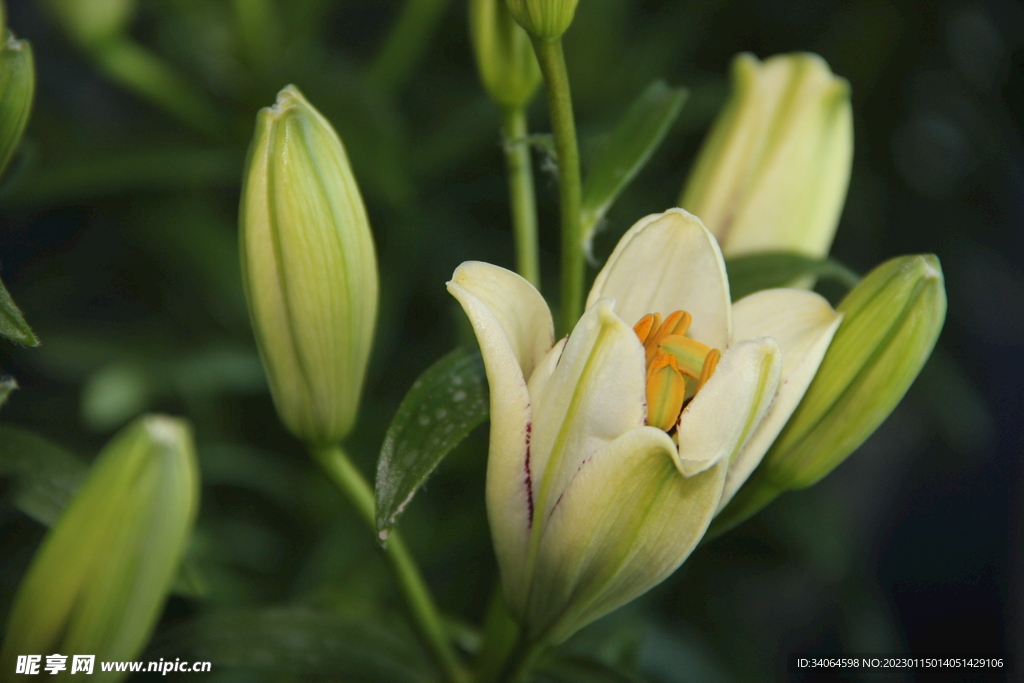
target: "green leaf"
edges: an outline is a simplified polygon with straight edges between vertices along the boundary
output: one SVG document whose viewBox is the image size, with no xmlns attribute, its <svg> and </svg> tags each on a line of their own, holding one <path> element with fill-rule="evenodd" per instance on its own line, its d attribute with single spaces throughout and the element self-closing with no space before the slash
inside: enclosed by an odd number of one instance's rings
<svg viewBox="0 0 1024 683">
<path fill-rule="evenodd" d="M 589 245 L 597 226 L 621 192 L 639 172 L 662 141 L 680 112 L 687 95 L 686 89 L 669 87 L 664 81 L 658 80 L 649 85 L 630 107 L 590 166 L 584 182 L 581 219 L 585 245 Z"/>
<path fill-rule="evenodd" d="M 395 414 L 384 441 L 379 458 L 376 482 L 376 513 L 377 527 L 381 540 L 385 540 L 390 529 L 420 487 L 447 454 L 475 428 L 487 419 L 489 413 L 487 385 L 482 360 L 478 351 L 460 348 L 443 357 L 422 374 L 412 386 Z"/>
<path fill-rule="evenodd" d="M 52 526 L 60 517 L 65 507 L 83 480 L 87 470 L 85 463 L 61 447 L 27 431 L 8 426 L 0 426 L 0 477 L 13 477 L 14 483 L 8 495 L 15 507 L 42 524 Z"/>
<path fill-rule="evenodd" d="M 289 680 L 343 680 L 355 683 L 430 683 L 436 680 L 423 654 L 411 638 L 375 623 L 357 620 L 337 613 L 316 611 L 305 607 L 294 606 L 264 609 L 234 610 L 207 615 L 186 624 L 170 634 L 151 655 L 179 658 L 186 651 L 192 659 L 212 662 L 215 670 L 231 668 L 279 674 Z"/>
<path fill-rule="evenodd" d="M 546 661 L 537 668 L 541 680 L 562 683 L 641 683 L 642 679 L 598 661 L 594 660 L 573 657 Z"/>
<path fill-rule="evenodd" d="M 817 259 L 793 252 L 763 252 L 726 259 L 726 265 L 732 298 L 735 301 L 755 292 L 765 289 L 789 286 L 795 281 L 808 277 L 835 281 L 848 289 L 856 286 L 860 279 L 858 275 L 839 262 L 829 258 Z"/>
<path fill-rule="evenodd" d="M 2 281 L 0 281 L 0 335 L 18 343 L 28 346 L 38 346 L 39 342 L 25 320 L 21 312 L 9 294 Z"/>
</svg>

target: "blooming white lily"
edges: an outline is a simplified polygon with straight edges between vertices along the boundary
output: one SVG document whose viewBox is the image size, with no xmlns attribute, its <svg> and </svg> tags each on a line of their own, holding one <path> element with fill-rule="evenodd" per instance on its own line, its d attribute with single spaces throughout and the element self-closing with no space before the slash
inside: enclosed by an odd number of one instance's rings
<svg viewBox="0 0 1024 683">
<path fill-rule="evenodd" d="M 508 603 L 531 639 L 559 643 L 582 626 L 646 592 L 673 572 L 695 547 L 718 509 L 754 469 L 805 391 L 841 318 L 820 296 L 800 290 L 768 290 L 731 305 L 723 259 L 716 240 L 697 218 L 679 208 L 640 220 L 623 237 L 593 285 L 585 313 L 569 337 L 554 344 L 552 317 L 540 293 L 518 275 L 493 265 L 470 261 L 458 267 L 447 287 L 464 308 L 476 332 L 490 383 L 491 427 L 487 483 L 488 514 Z"/>
</svg>

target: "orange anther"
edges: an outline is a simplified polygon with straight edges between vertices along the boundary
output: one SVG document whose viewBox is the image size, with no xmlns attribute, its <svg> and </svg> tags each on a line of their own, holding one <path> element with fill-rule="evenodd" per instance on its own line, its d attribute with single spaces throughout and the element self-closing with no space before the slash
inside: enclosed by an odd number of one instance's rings
<svg viewBox="0 0 1024 683">
<path fill-rule="evenodd" d="M 654 317 L 658 314 L 647 314 L 638 321 L 634 327 L 634 332 L 636 333 L 642 344 L 645 344 L 650 332 L 654 326 L 656 321 Z"/>
<path fill-rule="evenodd" d="M 669 334 L 679 335 L 681 336 L 686 334 L 692 322 L 692 318 L 691 314 L 685 311 L 681 311 L 682 314 L 674 329 Z"/>
<path fill-rule="evenodd" d="M 706 355 L 701 371 L 697 391 L 699 391 L 707 382 L 713 374 L 721 357 L 721 352 L 717 349 L 713 349 Z"/>
<path fill-rule="evenodd" d="M 686 384 L 683 376 L 676 367 L 675 359 L 672 355 L 663 353 L 657 355 L 649 369 L 646 393 L 648 408 L 647 424 L 669 432 L 678 420 L 686 395 Z"/>
</svg>

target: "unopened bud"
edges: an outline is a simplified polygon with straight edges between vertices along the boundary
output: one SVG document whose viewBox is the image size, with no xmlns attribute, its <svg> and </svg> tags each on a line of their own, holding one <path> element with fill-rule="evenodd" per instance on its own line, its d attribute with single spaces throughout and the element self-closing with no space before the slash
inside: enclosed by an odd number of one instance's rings
<svg viewBox="0 0 1024 683">
<path fill-rule="evenodd" d="M 901 400 L 928 359 L 943 325 L 947 306 L 941 265 L 933 254 L 898 257 L 877 266 L 835 309 L 845 315 L 811 384 L 797 408 L 755 472 L 714 521 L 708 536 L 717 536 L 755 513 L 784 491 L 812 486 L 839 465 L 876 430 Z"/>
<path fill-rule="evenodd" d="M 469 8 L 470 29 L 480 77 L 491 98 L 499 104 L 508 107 L 521 108 L 530 102 L 540 82 L 541 75 L 529 36 L 513 19 L 504 0 L 471 0 Z"/>
<path fill-rule="evenodd" d="M 29 653 L 88 653 L 100 660 L 132 660 L 142 651 L 155 627 L 177 573 L 195 518 L 199 493 L 198 470 L 190 430 L 183 421 L 163 416 L 144 416 L 126 428 L 109 443 L 93 463 L 86 478 L 54 527 L 46 535 L 16 593 L 0 658 L 5 681 L 15 670 L 17 656 Z M 101 672 L 97 666 L 94 679 L 106 683 L 128 677 L 128 672 Z"/>
<path fill-rule="evenodd" d="M 507 0 L 508 7 L 515 20 L 533 37 L 544 40 L 553 40 L 559 38 L 568 28 L 572 22 L 578 0 Z"/>
<path fill-rule="evenodd" d="M 716 236 L 726 257 L 761 251 L 795 251 L 815 258 L 828 254 L 846 196 L 852 160 L 853 132 L 848 82 L 833 75 L 825 61 L 813 54 L 798 53 L 775 56 L 763 62 L 749 54 L 739 54 L 732 63 L 732 94 L 713 125 L 681 195 L 680 206 L 697 215 Z"/>
<path fill-rule="evenodd" d="M 123 34 L 136 9 L 136 0 L 47 0 L 46 2 L 51 12 L 72 39 L 83 46 L 95 46 Z"/>
<path fill-rule="evenodd" d="M 13 35 L 0 28 L 0 40 L 4 41 L 0 53 L 0 174 L 6 168 L 20 141 L 29 117 L 33 101 L 35 80 L 33 54 L 28 41 L 15 39 Z"/>
<path fill-rule="evenodd" d="M 308 443 L 329 444 L 343 440 L 354 424 L 372 342 L 378 302 L 378 276 L 374 246 L 365 207 L 341 141 L 329 123 L 292 85 L 282 90 L 275 105 L 260 112 L 250 150 L 240 209 L 240 242 L 243 276 L 251 321 L 278 414 L 291 432 Z"/>
</svg>

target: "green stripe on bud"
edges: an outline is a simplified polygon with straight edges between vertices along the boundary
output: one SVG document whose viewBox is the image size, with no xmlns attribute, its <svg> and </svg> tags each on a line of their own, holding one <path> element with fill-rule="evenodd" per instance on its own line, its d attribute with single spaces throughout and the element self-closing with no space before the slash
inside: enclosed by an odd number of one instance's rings
<svg viewBox="0 0 1024 683">
<path fill-rule="evenodd" d="M 35 81 L 33 53 L 28 41 L 15 39 L 13 35 L 0 27 L 0 34 L 5 42 L 0 50 L 0 174 L 4 170 L 17 148 L 27 123 L 33 102 Z"/>
<path fill-rule="evenodd" d="M 726 257 L 761 251 L 795 251 L 818 259 L 829 252 L 847 191 L 853 152 L 853 127 L 848 82 L 833 75 L 825 61 L 813 54 L 797 53 L 775 56 L 762 62 L 750 54 L 739 54 L 732 63 L 732 93 L 706 139 L 680 198 L 680 206 L 700 217 L 717 238 Z"/>
<path fill-rule="evenodd" d="M 378 303 L 378 275 L 374 246 L 365 207 L 341 141 L 327 120 L 292 85 L 282 90 L 275 105 L 260 111 L 250 150 L 240 209 L 240 246 L 244 284 L 253 328 L 278 413 L 286 427 L 306 443 L 331 444 L 343 440 L 354 424 L 371 347 Z"/>
<path fill-rule="evenodd" d="M 94 654 L 98 660 L 132 660 L 142 651 L 152 632 L 176 575 L 196 514 L 199 493 L 198 472 L 190 430 L 183 421 L 163 416 L 144 416 L 123 430 L 103 450 L 60 519 L 46 536 L 16 594 L 0 659 L 0 669 L 5 677 L 14 673 L 18 654 Z M 90 680 L 106 683 L 127 677 L 127 672 L 101 672 L 97 664 Z"/>
<path fill-rule="evenodd" d="M 513 17 L 532 37 L 548 41 L 557 39 L 566 31 L 572 22 L 578 0 L 506 0 L 509 9 Z"/>
<path fill-rule="evenodd" d="M 812 486 L 835 468 L 874 432 L 901 400 L 928 359 L 944 323 L 946 300 L 941 264 L 933 254 L 897 257 L 876 267 L 836 308 L 845 316 L 805 396 L 751 478 L 717 517 L 710 533 L 715 536 L 752 515 L 784 491 Z"/>
<path fill-rule="evenodd" d="M 526 106 L 533 97 L 541 79 L 540 70 L 528 35 L 513 19 L 504 0 L 470 0 L 469 11 L 469 26 L 480 77 L 491 98 L 503 107 L 518 108 Z"/>
</svg>

